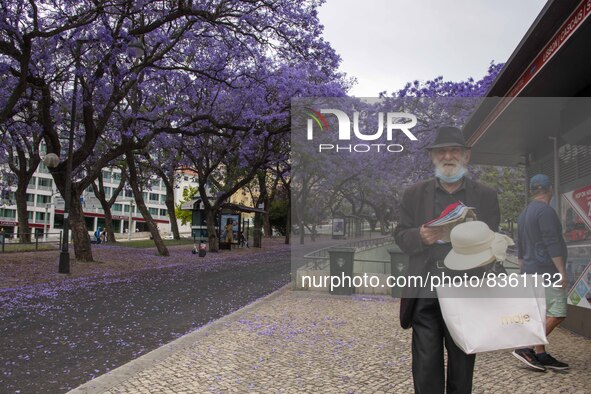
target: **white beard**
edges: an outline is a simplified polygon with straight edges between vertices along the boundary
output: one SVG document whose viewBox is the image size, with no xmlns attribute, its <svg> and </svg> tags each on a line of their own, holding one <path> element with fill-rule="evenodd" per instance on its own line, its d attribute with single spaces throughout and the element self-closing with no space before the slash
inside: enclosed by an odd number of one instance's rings
<svg viewBox="0 0 591 394">
<path fill-rule="evenodd" d="M 465 165 L 461 165 L 461 163 L 457 162 L 452 166 L 448 165 L 445 165 L 441 162 L 436 162 L 435 165 L 437 170 L 441 173 L 447 177 L 452 177 L 459 173 L 462 169 L 466 173 L 466 169 Z"/>
</svg>

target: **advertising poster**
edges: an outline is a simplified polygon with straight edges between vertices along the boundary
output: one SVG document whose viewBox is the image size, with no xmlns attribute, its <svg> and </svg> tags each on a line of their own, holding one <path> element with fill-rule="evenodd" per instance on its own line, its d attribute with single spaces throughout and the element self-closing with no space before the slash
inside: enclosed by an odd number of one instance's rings
<svg viewBox="0 0 591 394">
<path fill-rule="evenodd" d="M 221 240 L 226 241 L 228 238 L 228 230 L 227 226 L 230 224 L 232 225 L 231 230 L 232 228 L 232 242 L 237 242 L 238 238 L 239 227 L 240 215 L 236 214 L 223 214 L 220 216 L 221 224 Z"/>
<path fill-rule="evenodd" d="M 563 194 L 563 221 L 564 237 L 567 243 L 568 249 L 568 258 L 566 268 L 569 285 L 568 304 L 591 309 L 591 184 L 587 186 L 573 190 Z"/>
<path fill-rule="evenodd" d="M 343 218 L 334 218 L 332 224 L 332 230 L 333 236 L 344 236 L 345 234 L 345 222 Z"/>
</svg>

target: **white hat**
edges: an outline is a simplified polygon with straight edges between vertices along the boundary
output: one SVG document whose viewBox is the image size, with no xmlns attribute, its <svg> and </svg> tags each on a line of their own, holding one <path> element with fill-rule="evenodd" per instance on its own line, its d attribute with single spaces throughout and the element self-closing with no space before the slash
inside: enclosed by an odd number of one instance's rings
<svg viewBox="0 0 591 394">
<path fill-rule="evenodd" d="M 444 263 L 447 268 L 454 270 L 467 270 L 483 266 L 496 260 L 501 261 L 505 260 L 507 247 L 514 244 L 513 240 L 505 235 L 493 232 L 486 223 L 479 221 L 470 221 L 459 224 L 452 229 L 450 236 L 452 245 L 452 249 L 444 259 Z"/>
</svg>

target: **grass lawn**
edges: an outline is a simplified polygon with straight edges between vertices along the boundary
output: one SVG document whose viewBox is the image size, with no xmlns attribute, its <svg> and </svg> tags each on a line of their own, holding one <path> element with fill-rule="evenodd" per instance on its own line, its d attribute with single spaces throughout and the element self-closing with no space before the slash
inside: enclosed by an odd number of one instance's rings
<svg viewBox="0 0 591 394">
<path fill-rule="evenodd" d="M 156 247 L 153 240 L 148 239 L 146 240 L 120 241 L 116 244 L 122 246 L 137 248 L 147 248 Z M 164 240 L 165 246 L 187 245 L 195 243 L 192 238 L 181 238 L 180 240 L 168 239 Z"/>
</svg>

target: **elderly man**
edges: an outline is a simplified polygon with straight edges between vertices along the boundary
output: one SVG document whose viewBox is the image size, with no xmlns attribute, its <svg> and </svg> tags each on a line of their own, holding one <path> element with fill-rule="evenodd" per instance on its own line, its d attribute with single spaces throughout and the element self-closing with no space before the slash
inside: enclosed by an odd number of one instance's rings
<svg viewBox="0 0 591 394">
<path fill-rule="evenodd" d="M 471 153 L 460 129 L 453 127 L 442 127 L 438 129 L 434 143 L 427 148 L 435 168 L 435 178 L 420 182 L 410 187 L 404 192 L 401 204 L 399 222 L 394 234 L 396 242 L 401 249 L 410 256 L 408 274 L 427 277 L 427 274 L 441 276 L 444 270 L 443 260 L 451 248 L 451 244 L 441 241 L 448 238 L 442 229 L 424 227 L 425 223 L 437 217 L 449 205 L 458 201 L 475 208 L 478 220 L 485 222 L 494 232 L 498 229 L 500 218 L 498 199 L 496 191 L 466 177 L 467 167 Z M 403 328 L 413 327 L 412 346 L 412 369 L 415 393 L 444 393 L 446 386 L 448 393 L 470 393 L 472 389 L 472 379 L 475 360 L 475 355 L 468 355 L 456 346 L 445 325 L 436 294 L 427 287 L 416 289 L 404 289 L 400 312 L 401 324 Z M 448 353 L 447 384 L 444 367 L 444 343 Z M 454 272 L 446 271 L 446 275 L 454 275 Z M 478 275 L 475 269 L 468 273 Z"/>
</svg>

